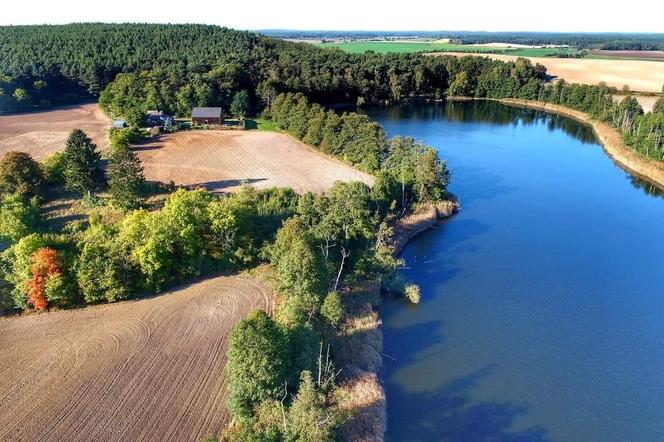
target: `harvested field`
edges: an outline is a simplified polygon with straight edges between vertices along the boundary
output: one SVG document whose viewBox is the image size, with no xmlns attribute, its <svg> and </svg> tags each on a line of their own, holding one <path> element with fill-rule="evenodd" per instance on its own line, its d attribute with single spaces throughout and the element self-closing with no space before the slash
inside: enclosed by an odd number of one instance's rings
<svg viewBox="0 0 664 442">
<path fill-rule="evenodd" d="M 64 144 L 70 132 L 77 128 L 87 133 L 101 150 L 106 147 L 106 134 L 111 122 L 101 111 L 96 103 L 90 103 L 81 105 L 63 107 L 51 110 L 27 113 L 0 115 L 0 156 L 9 151 L 22 151 L 31 154 L 35 159 L 40 160 L 56 152 L 64 149 Z"/>
<path fill-rule="evenodd" d="M 639 60 L 612 60 L 542 57 L 526 57 L 534 63 L 539 63 L 546 66 L 548 74 L 563 79 L 569 82 L 587 84 L 597 84 L 603 81 L 608 85 L 621 89 L 624 85 L 628 85 L 631 91 L 660 93 L 664 84 L 664 62 Z M 509 61 L 515 61 L 518 56 L 512 55 L 486 54 L 475 54 L 459 52 L 442 52 L 425 55 L 483 56 L 498 60 Z"/>
<path fill-rule="evenodd" d="M 652 111 L 656 102 L 660 97 L 658 96 L 651 96 L 637 95 L 634 96 L 642 107 L 644 112 L 648 112 Z M 614 101 L 621 101 L 626 96 L 617 94 L 613 96 Z"/>
<path fill-rule="evenodd" d="M 230 420 L 226 410 L 227 390 L 223 372 L 229 333 L 236 322 L 256 307 L 271 311 L 272 293 L 253 279 L 238 277 L 217 277 L 153 298 L 31 316 L 0 319 L 0 440 L 65 440 L 69 441 L 112 440 L 158 440 L 199 441 L 205 436 L 219 433 Z"/>
<path fill-rule="evenodd" d="M 591 50 L 590 53 L 593 56 L 599 56 L 605 58 L 616 58 L 652 60 L 660 60 L 664 61 L 664 51 L 644 51 L 622 50 Z"/>
<path fill-rule="evenodd" d="M 180 132 L 161 136 L 157 140 L 135 147 L 144 167 L 146 180 L 166 182 L 174 181 L 177 185 L 202 186 L 211 191 L 235 191 L 245 183 L 261 188 L 274 187 L 291 187 L 297 192 L 324 192 L 338 181 L 362 181 L 368 184 L 374 183 L 372 177 L 316 151 L 284 134 L 258 131 L 222 131 L 205 130 Z"/>
</svg>

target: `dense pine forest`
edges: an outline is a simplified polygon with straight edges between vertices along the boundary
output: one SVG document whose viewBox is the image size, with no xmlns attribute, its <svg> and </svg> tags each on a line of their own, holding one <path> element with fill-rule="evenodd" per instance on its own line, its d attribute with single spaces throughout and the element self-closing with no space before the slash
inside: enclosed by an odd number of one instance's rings
<svg viewBox="0 0 664 442">
<path fill-rule="evenodd" d="M 125 113 L 134 108 L 161 108 L 177 114 L 186 114 L 194 105 L 219 105 L 228 109 L 233 95 L 242 90 L 249 91 L 254 106 L 263 107 L 279 92 L 302 92 L 315 101 L 327 103 L 395 101 L 412 96 L 441 96 L 450 85 L 457 85 L 458 92 L 464 92 L 465 82 L 472 84 L 480 81 L 490 95 L 518 94 L 518 89 L 530 81 L 529 89 L 535 90 L 538 81 L 543 81 L 544 70 L 526 63 L 504 64 L 481 59 L 429 58 L 413 55 L 348 54 L 270 38 L 253 33 L 203 25 L 91 24 L 76 24 L 63 26 L 25 26 L 0 28 L 1 110 L 8 111 L 47 107 L 101 94 L 103 107 L 111 113 Z M 454 79 L 464 71 L 467 78 Z M 513 80 L 505 85 L 504 78 Z"/>
</svg>

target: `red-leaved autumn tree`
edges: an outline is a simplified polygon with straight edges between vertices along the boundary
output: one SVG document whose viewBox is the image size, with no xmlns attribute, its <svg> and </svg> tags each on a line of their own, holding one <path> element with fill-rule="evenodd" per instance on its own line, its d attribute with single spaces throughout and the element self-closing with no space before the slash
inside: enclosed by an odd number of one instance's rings
<svg viewBox="0 0 664 442">
<path fill-rule="evenodd" d="M 56 277 L 62 275 L 62 270 L 56 250 L 46 247 L 42 247 L 35 252 L 31 258 L 31 269 L 32 278 L 27 281 L 27 289 L 28 301 L 36 310 L 44 310 L 48 305 L 46 295 L 46 289 L 47 283 L 50 278 Z"/>
</svg>

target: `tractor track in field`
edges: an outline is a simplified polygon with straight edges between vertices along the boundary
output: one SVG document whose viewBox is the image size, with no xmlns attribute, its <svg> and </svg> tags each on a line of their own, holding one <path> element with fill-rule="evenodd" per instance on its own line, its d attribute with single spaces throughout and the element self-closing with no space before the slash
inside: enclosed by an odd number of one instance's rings
<svg viewBox="0 0 664 442">
<path fill-rule="evenodd" d="M 272 311 L 272 293 L 261 284 L 248 277 L 215 277 L 153 298 L 29 316 L 0 319 L 0 441 L 66 440 L 70 441 L 165 440 L 194 441 L 219 432 L 228 424 L 229 416 L 226 410 L 227 393 L 224 369 L 229 334 L 236 322 L 256 308 Z"/>
</svg>

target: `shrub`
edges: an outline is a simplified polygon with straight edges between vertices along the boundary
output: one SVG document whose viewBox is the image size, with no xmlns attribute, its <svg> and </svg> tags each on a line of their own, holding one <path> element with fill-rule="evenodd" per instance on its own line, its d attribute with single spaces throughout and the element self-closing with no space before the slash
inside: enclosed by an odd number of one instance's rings
<svg viewBox="0 0 664 442">
<path fill-rule="evenodd" d="M 121 129 L 113 128 L 109 129 L 109 138 L 111 146 L 115 147 L 122 144 L 135 144 L 139 142 L 145 138 L 145 134 L 140 128 L 136 127 L 130 127 Z"/>
<path fill-rule="evenodd" d="M 63 152 L 57 152 L 43 160 L 41 164 L 45 179 L 50 184 L 64 184 L 64 178 L 65 158 Z"/>
<path fill-rule="evenodd" d="M 81 204 L 83 208 L 89 209 L 93 209 L 103 207 L 107 204 L 104 199 L 96 195 L 85 195 L 81 200 Z"/>
<path fill-rule="evenodd" d="M 27 201 L 19 194 L 12 194 L 4 197 L 0 203 L 0 239 L 7 239 L 12 241 L 16 241 L 32 232 L 36 230 L 39 224 L 40 216 L 40 211 L 37 199 L 34 197 Z"/>
<path fill-rule="evenodd" d="M 29 154 L 22 152 L 9 152 L 5 154 L 0 162 L 0 192 L 6 194 L 18 194 L 24 197 L 29 197 L 41 194 L 44 180 L 43 172 L 39 165 Z"/>
<path fill-rule="evenodd" d="M 410 283 L 405 286 L 405 295 L 408 300 L 412 303 L 417 305 L 420 301 L 421 294 L 420 293 L 420 288 L 418 285 Z"/>
<path fill-rule="evenodd" d="M 329 293 L 325 298 L 323 304 L 321 308 L 321 314 L 329 324 L 336 327 L 340 322 L 343 316 L 344 312 L 344 308 L 339 294 L 335 291 Z"/>
</svg>

